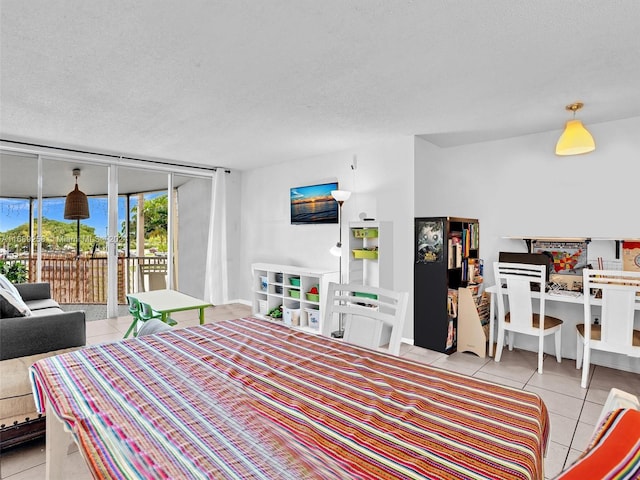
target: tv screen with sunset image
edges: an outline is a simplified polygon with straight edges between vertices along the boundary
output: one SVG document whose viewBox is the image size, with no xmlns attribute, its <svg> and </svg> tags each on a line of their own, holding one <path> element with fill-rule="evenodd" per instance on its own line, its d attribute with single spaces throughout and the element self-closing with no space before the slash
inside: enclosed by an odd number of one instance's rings
<svg viewBox="0 0 640 480">
<path fill-rule="evenodd" d="M 338 189 L 338 182 L 290 188 L 291 212 L 291 224 L 317 224 L 338 223 L 338 204 L 332 196 L 330 191 Z"/>
</svg>

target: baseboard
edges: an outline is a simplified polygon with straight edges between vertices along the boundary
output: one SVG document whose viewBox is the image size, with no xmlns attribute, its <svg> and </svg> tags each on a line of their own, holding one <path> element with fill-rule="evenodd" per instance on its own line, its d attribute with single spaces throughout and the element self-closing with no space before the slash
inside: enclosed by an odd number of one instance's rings
<svg viewBox="0 0 640 480">
<path fill-rule="evenodd" d="M 227 302 L 225 303 L 230 304 L 235 303 L 244 305 L 248 306 L 252 306 L 252 302 L 247 300 L 241 299 L 232 299 L 234 300 L 230 300 Z"/>
</svg>

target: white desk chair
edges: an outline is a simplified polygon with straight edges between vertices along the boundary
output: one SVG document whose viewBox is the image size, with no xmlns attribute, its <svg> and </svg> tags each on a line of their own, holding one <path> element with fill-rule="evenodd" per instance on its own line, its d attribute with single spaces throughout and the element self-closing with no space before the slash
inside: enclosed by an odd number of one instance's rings
<svg viewBox="0 0 640 480">
<path fill-rule="evenodd" d="M 408 298 L 408 292 L 397 292 L 381 288 L 351 284 L 338 284 L 331 282 L 328 286 L 325 314 L 323 325 L 323 335 L 329 336 L 332 328 L 334 315 L 342 316 L 344 323 L 344 341 L 368 348 L 380 350 L 383 346 L 388 345 L 387 351 L 394 355 L 399 355 L 403 326 L 405 321 Z"/>
<path fill-rule="evenodd" d="M 640 357 L 640 330 L 634 330 L 634 319 L 636 302 L 640 302 L 640 272 L 601 270 L 583 269 L 584 307 L 584 323 L 576 325 L 577 331 L 577 349 L 576 368 L 583 367 L 581 386 L 586 389 L 590 364 L 590 354 L 592 349 L 623 354 L 635 357 Z M 591 317 L 592 298 L 590 294 L 594 292 L 596 288 L 601 292 L 602 302 L 599 325 L 591 325 Z"/>
<path fill-rule="evenodd" d="M 540 294 L 539 313 L 534 313 L 533 308 L 532 283 L 543 295 L 546 288 L 546 266 L 500 262 L 494 262 L 494 272 L 497 288 L 498 320 L 498 335 L 495 358 L 496 363 L 500 361 L 506 331 L 509 331 L 509 350 L 513 349 L 515 332 L 538 337 L 538 373 L 543 374 L 544 338 L 552 333 L 555 337 L 555 350 L 557 361 L 561 363 L 561 332 L 562 320 L 545 314 L 545 296 Z M 504 292 L 501 286 L 505 285 L 509 304 L 509 312 L 505 312 Z"/>
</svg>

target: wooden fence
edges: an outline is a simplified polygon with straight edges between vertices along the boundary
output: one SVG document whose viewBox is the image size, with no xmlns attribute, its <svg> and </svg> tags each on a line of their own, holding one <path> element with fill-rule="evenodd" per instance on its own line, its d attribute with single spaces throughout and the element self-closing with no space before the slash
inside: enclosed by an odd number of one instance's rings
<svg viewBox="0 0 640 480">
<path fill-rule="evenodd" d="M 52 256 L 43 256 L 41 281 L 50 283 L 52 298 L 62 304 L 106 304 L 107 298 L 107 257 L 96 258 Z M 118 279 L 118 303 L 122 304 L 126 303 L 125 294 L 145 290 L 145 276 L 149 271 L 158 272 L 166 271 L 166 257 L 118 257 L 117 265 Z M 4 260 L 9 264 L 16 262 L 25 264 L 28 271 L 28 282 L 37 282 L 37 258 L 28 259 Z"/>
</svg>

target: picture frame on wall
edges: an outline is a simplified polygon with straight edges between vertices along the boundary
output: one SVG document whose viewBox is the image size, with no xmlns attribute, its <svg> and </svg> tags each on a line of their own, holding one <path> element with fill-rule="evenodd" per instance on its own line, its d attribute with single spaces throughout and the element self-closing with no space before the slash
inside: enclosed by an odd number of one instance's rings
<svg viewBox="0 0 640 480">
<path fill-rule="evenodd" d="M 335 182 L 321 184 L 311 185 L 290 188 L 290 203 L 291 225 L 298 225 L 321 224 L 338 224 L 338 203 L 331 194 L 331 190 L 338 190 L 338 183 Z"/>
</svg>

